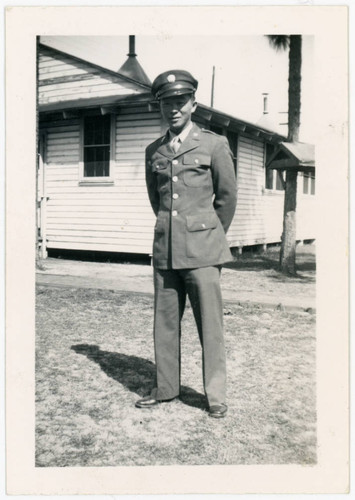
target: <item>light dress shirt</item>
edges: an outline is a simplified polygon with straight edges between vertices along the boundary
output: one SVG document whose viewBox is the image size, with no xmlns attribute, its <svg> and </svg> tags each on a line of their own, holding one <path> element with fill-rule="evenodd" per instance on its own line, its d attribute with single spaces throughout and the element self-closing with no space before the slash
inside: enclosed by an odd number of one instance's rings
<svg viewBox="0 0 355 500">
<path fill-rule="evenodd" d="M 170 144 L 172 148 L 175 152 L 177 152 L 181 144 L 186 138 L 194 125 L 191 121 L 182 131 L 179 135 L 175 134 L 170 130 L 169 129 L 170 140 Z"/>
</svg>

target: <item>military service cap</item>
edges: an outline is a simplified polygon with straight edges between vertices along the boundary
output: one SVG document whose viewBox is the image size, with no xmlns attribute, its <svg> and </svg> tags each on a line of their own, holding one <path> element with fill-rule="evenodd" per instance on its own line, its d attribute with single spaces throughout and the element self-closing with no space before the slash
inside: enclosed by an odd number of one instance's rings
<svg viewBox="0 0 355 500">
<path fill-rule="evenodd" d="M 160 99 L 168 97 L 190 93 L 194 93 L 197 89 L 198 85 L 198 81 L 188 72 L 183 70 L 170 70 L 159 75 L 154 81 L 152 85 L 152 93 L 156 99 Z"/>
</svg>

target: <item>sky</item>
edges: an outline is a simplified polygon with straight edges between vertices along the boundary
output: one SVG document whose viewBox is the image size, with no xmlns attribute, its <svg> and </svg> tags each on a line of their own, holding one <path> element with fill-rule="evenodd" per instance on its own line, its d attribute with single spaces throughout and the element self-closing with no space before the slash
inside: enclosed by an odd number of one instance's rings
<svg viewBox="0 0 355 500">
<path fill-rule="evenodd" d="M 264 36 L 177 36 L 164 34 L 159 36 L 136 36 L 135 47 L 138 61 L 152 82 L 159 73 L 172 69 L 183 69 L 191 72 L 200 83 L 196 95 L 197 101 L 207 105 L 211 105 L 212 72 L 215 65 L 214 105 L 216 109 L 256 124 L 263 115 L 263 93 L 268 93 L 268 122 L 276 131 L 287 135 L 287 126 L 278 124 L 287 122 L 288 90 L 288 51 L 276 51 L 269 44 L 268 39 Z M 129 44 L 127 36 L 41 36 L 41 42 L 109 69 L 117 71 L 127 58 Z M 300 140 L 304 142 L 313 142 L 312 104 L 313 100 L 313 56 L 314 44 L 312 36 L 303 36 L 302 59 L 301 119 Z"/>
</svg>

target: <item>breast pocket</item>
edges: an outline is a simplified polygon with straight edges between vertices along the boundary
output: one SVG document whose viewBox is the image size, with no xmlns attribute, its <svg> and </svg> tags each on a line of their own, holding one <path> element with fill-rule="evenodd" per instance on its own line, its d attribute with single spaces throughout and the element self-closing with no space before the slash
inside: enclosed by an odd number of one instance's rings
<svg viewBox="0 0 355 500">
<path fill-rule="evenodd" d="M 196 155 L 191 154 L 189 155 L 185 155 L 183 159 L 184 171 L 183 178 L 184 182 L 187 186 L 196 188 L 200 187 L 204 187 L 211 182 L 211 172 L 210 168 L 211 164 L 211 157 L 208 155 L 194 154 Z"/>
</svg>

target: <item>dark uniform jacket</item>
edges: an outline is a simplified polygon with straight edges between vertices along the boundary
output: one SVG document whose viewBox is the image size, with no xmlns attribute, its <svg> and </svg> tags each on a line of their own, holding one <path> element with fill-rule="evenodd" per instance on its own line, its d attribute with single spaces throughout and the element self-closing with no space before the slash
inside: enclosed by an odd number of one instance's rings
<svg viewBox="0 0 355 500">
<path fill-rule="evenodd" d="M 162 269 L 186 269 L 209 266 L 219 265 L 232 260 L 225 234 L 229 227 L 235 211 L 236 201 L 236 182 L 233 162 L 227 139 L 207 130 L 201 129 L 194 124 L 186 139 L 182 143 L 177 154 L 169 147 L 169 133 L 148 146 L 146 150 L 146 184 L 151 205 L 157 218 L 155 228 L 153 247 L 153 266 Z"/>
</svg>

